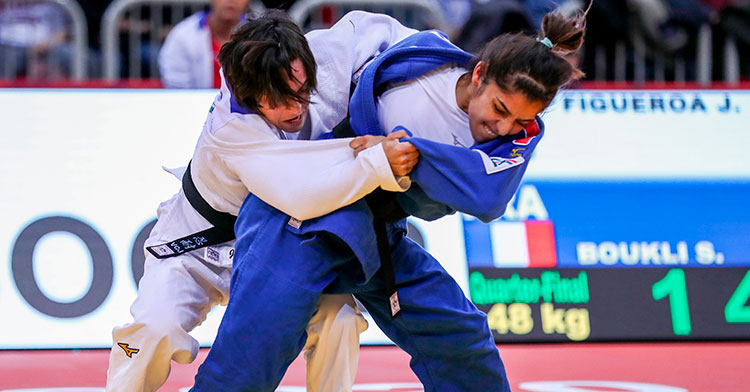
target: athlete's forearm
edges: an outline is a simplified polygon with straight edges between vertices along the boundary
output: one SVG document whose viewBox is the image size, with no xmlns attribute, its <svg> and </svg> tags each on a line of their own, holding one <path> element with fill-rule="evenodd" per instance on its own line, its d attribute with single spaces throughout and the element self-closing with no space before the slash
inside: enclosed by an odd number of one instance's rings
<svg viewBox="0 0 750 392">
<path fill-rule="evenodd" d="M 269 141 L 256 144 L 244 154 L 227 158 L 227 163 L 236 173 L 248 190 L 262 200 L 289 215 L 301 220 L 309 219 L 324 215 L 358 200 L 378 187 L 393 191 L 404 191 L 405 187 L 400 186 L 393 174 L 381 144 L 363 151 L 355 158 L 352 150 L 349 146 L 350 138 L 324 141 Z"/>
</svg>

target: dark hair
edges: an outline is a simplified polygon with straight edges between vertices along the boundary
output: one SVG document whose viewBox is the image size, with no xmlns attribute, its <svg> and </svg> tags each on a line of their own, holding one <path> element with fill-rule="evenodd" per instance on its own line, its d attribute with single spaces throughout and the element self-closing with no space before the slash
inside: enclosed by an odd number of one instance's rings
<svg viewBox="0 0 750 392">
<path fill-rule="evenodd" d="M 575 66 L 567 58 L 581 47 L 585 33 L 585 19 L 589 9 L 570 18 L 554 11 L 545 15 L 542 24 L 542 31 L 535 37 L 521 33 L 500 35 L 486 44 L 469 64 L 472 70 L 480 61 L 485 64 L 482 76 L 484 81 L 490 80 L 495 82 L 502 90 L 523 93 L 529 100 L 540 101 L 547 107 L 560 88 L 570 81 L 579 79 L 585 74 Z M 549 39 L 552 49 L 543 42 L 545 38 Z"/>
<path fill-rule="evenodd" d="M 259 16 L 250 18 L 239 26 L 233 32 L 230 40 L 221 47 L 217 58 L 223 69 L 224 75 L 236 101 L 247 109 L 258 111 L 259 101 L 266 99 L 272 107 L 289 101 L 308 102 L 305 93 L 312 92 L 316 86 L 316 63 L 302 31 L 282 10 L 271 10 Z M 291 63 L 298 59 L 303 63 L 306 80 L 298 92 L 289 87 L 289 81 L 294 79 Z"/>
</svg>

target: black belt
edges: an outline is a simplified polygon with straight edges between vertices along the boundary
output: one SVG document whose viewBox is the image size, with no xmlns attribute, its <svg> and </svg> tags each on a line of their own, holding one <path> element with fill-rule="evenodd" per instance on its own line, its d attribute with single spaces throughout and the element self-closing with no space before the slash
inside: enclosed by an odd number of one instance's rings
<svg viewBox="0 0 750 392">
<path fill-rule="evenodd" d="M 201 195 L 196 188 L 191 175 L 191 167 L 189 163 L 182 180 L 182 185 L 183 191 L 190 205 L 203 217 L 213 225 L 213 227 L 169 242 L 147 247 L 145 248 L 155 257 L 161 259 L 172 257 L 188 252 L 206 247 L 223 243 L 235 239 L 234 224 L 237 217 L 228 213 L 218 211 L 211 207 Z"/>
<path fill-rule="evenodd" d="M 379 188 L 364 197 L 374 216 L 373 227 L 376 237 L 377 245 L 381 263 L 380 272 L 384 281 L 384 286 L 390 307 L 391 311 L 391 315 L 394 319 L 400 312 L 400 307 L 395 279 L 395 274 L 391 254 L 391 250 L 388 239 L 387 224 L 397 222 L 408 217 L 396 200 L 396 193 L 386 191 Z M 334 138 L 344 138 L 356 136 L 350 124 L 349 115 L 332 130 Z"/>
<path fill-rule="evenodd" d="M 169 242 L 147 247 L 145 248 L 155 257 L 161 259 L 167 258 L 206 247 L 223 243 L 235 239 L 234 226 L 237 217 L 228 213 L 217 211 L 207 203 L 197 190 L 191 176 L 189 163 L 182 180 L 183 190 L 188 201 L 196 211 L 214 226 L 210 228 Z M 375 233 L 381 264 L 380 272 L 384 280 L 384 286 L 391 311 L 391 316 L 395 318 L 400 313 L 400 308 L 395 280 L 395 276 L 386 225 L 404 219 L 408 216 L 395 200 L 395 193 L 377 189 L 364 197 L 374 216 L 373 227 Z M 343 138 L 356 136 L 351 127 L 348 116 L 332 130 L 335 138 Z"/>
</svg>

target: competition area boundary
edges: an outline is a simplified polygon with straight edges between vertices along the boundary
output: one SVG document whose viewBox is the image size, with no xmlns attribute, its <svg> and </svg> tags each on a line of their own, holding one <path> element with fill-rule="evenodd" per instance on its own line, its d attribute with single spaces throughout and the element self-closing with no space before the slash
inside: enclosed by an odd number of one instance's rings
<svg viewBox="0 0 750 392">
<path fill-rule="evenodd" d="M 552 344 L 516 344 L 499 346 L 514 391 L 537 392 L 689 392 L 750 391 L 750 342 L 690 342 L 686 343 L 574 343 Z M 109 350 L 14 350 L 0 351 L 0 392 L 102 392 L 105 381 Z M 363 346 L 354 391 L 421 392 L 422 388 L 408 366 L 409 356 L 394 346 Z M 169 379 L 160 392 L 182 392 L 188 390 L 199 365 L 206 357 L 209 349 L 202 349 L 193 365 L 181 365 L 174 363 Z M 305 365 L 301 357 L 294 361 L 277 392 L 305 392 Z"/>
</svg>

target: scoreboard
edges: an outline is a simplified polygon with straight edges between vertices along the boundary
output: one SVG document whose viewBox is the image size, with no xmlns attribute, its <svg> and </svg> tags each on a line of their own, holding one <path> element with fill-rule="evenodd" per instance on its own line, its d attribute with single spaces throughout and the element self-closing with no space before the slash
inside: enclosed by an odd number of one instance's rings
<svg viewBox="0 0 750 392">
<path fill-rule="evenodd" d="M 488 315 L 489 324 L 497 341 L 725 340 L 750 339 L 750 209 L 745 206 L 750 197 L 750 181 L 585 181 L 527 181 L 521 187 L 504 218 L 487 224 L 465 216 L 463 223 L 469 272 L 468 285 L 471 300 Z"/>
<path fill-rule="evenodd" d="M 473 269 L 469 276 L 472 301 L 488 315 L 489 325 L 497 341 L 612 341 L 635 340 L 707 340 L 726 339 L 737 340 L 750 338 L 750 268 L 659 268 L 626 269 Z"/>
</svg>

